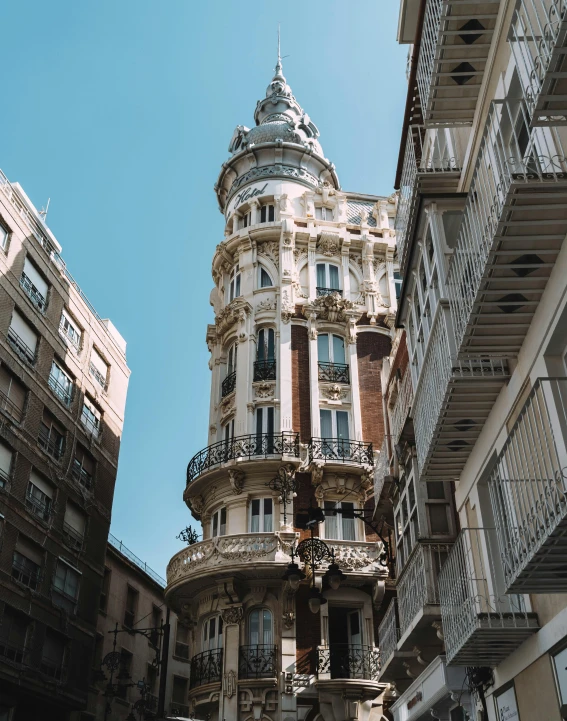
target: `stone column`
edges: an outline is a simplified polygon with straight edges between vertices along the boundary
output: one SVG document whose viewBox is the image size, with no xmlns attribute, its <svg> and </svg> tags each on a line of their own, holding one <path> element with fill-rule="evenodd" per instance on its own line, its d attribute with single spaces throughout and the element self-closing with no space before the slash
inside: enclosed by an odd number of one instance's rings
<svg viewBox="0 0 567 721">
<path fill-rule="evenodd" d="M 349 319 L 347 327 L 347 349 L 348 353 L 351 390 L 352 418 L 353 427 L 352 438 L 355 440 L 366 440 L 362 438 L 362 429 L 360 395 L 359 382 L 358 363 L 356 339 L 356 327 L 354 319 Z"/>
<path fill-rule="evenodd" d="M 224 647 L 223 654 L 223 673 L 221 689 L 221 697 L 219 705 L 219 719 L 238 719 L 239 715 L 238 702 L 238 690 L 237 686 L 240 642 L 240 624 L 244 616 L 243 607 L 238 604 L 221 610 L 224 627 L 223 638 Z"/>
<path fill-rule="evenodd" d="M 318 370 L 318 354 L 317 339 L 318 333 L 316 325 L 316 313 L 311 313 L 309 317 L 309 326 L 308 330 L 309 338 L 309 361 L 310 385 L 311 432 L 313 437 L 320 437 L 319 393 Z"/>
</svg>

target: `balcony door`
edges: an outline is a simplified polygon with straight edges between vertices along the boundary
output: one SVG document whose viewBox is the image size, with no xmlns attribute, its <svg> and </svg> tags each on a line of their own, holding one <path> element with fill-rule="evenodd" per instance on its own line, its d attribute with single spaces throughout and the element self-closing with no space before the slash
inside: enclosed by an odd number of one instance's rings
<svg viewBox="0 0 567 721">
<path fill-rule="evenodd" d="M 222 618 L 219 614 L 218 616 L 213 616 L 206 620 L 203 629 L 203 651 L 213 651 L 223 649 L 223 622 Z"/>
<path fill-rule="evenodd" d="M 321 449 L 322 455 L 326 458 L 348 458 L 350 454 L 349 443 L 349 412 L 336 410 L 320 409 Z"/>
<path fill-rule="evenodd" d="M 364 660 L 361 610 L 339 606 L 329 606 L 329 645 L 331 678 L 364 678 L 363 672 Z"/>
<path fill-rule="evenodd" d="M 272 614 L 269 609 L 256 609 L 251 612 L 249 617 L 248 642 L 250 646 L 255 646 L 260 645 L 269 646 L 273 645 L 273 625 Z"/>
<path fill-rule="evenodd" d="M 344 340 L 341 336 L 326 334 L 319 334 L 317 338 L 318 356 L 319 363 L 330 363 L 346 365 Z"/>
<path fill-rule="evenodd" d="M 318 263 L 316 267 L 317 295 L 324 295 L 330 292 L 341 292 L 339 277 L 339 269 L 337 266 L 327 263 Z"/>
</svg>

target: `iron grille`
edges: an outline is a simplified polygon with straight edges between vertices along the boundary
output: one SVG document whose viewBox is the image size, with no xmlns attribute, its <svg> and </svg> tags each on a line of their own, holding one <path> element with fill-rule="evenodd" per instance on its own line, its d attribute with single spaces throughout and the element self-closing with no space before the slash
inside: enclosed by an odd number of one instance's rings
<svg viewBox="0 0 567 721">
<path fill-rule="evenodd" d="M 64 446 L 64 438 L 58 434 L 53 438 L 51 433 L 45 431 L 43 426 L 41 426 L 38 438 L 38 444 L 50 455 L 55 459 L 58 460 L 63 456 Z"/>
<path fill-rule="evenodd" d="M 16 664 L 23 664 L 26 662 L 29 651 L 23 646 L 8 643 L 8 642 L 0 638 L 0 658 Z"/>
<path fill-rule="evenodd" d="M 370 646 L 347 644 L 332 644 L 328 647 L 318 649 L 318 674 L 330 674 L 332 679 L 360 679 L 373 680 L 377 679 L 380 671 L 380 655 L 378 650 Z"/>
<path fill-rule="evenodd" d="M 15 331 L 11 327 L 8 329 L 7 340 L 13 349 L 23 360 L 31 365 L 35 362 L 35 353 Z"/>
<path fill-rule="evenodd" d="M 344 462 L 365 465 L 373 465 L 373 450 L 372 443 L 367 444 L 363 441 L 359 441 L 339 438 L 312 438 L 309 444 L 309 455 L 310 461 L 319 460 Z"/>
<path fill-rule="evenodd" d="M 254 362 L 254 373 L 253 380 L 255 381 L 276 380 L 276 362 L 275 358 L 270 360 L 259 360 Z"/>
<path fill-rule="evenodd" d="M 318 379 L 321 381 L 326 381 L 336 383 L 350 384 L 349 366 L 345 364 L 340 364 L 328 362 L 318 362 Z"/>
<path fill-rule="evenodd" d="M 257 645 L 241 646 L 239 654 L 239 679 L 266 678 L 275 678 L 277 675 L 277 646 L 268 644 Z"/>
<path fill-rule="evenodd" d="M 7 414 L 17 422 L 20 422 L 23 414 L 21 409 L 11 400 L 4 393 L 0 391 L 0 409 L 4 410 Z"/>
<path fill-rule="evenodd" d="M 43 312 L 46 305 L 46 299 L 33 284 L 30 278 L 23 272 L 20 278 L 20 286 L 36 308 Z"/>
<path fill-rule="evenodd" d="M 236 382 L 236 371 L 231 372 L 223 381 L 221 387 L 221 397 L 225 397 L 235 390 Z"/>
<path fill-rule="evenodd" d="M 51 389 L 54 393 L 66 406 L 70 405 L 72 398 L 72 394 L 73 386 L 65 387 L 51 374 L 48 379 L 48 384 Z"/>
<path fill-rule="evenodd" d="M 222 674 L 222 659 L 223 653 L 222 649 L 215 649 L 202 652 L 196 655 L 191 659 L 190 680 L 190 688 L 192 688 L 206 684 L 216 682 L 220 682 Z"/>
<path fill-rule="evenodd" d="M 91 362 L 89 366 L 89 372 L 94 378 L 100 386 L 104 389 L 106 388 L 106 379 L 100 372 L 92 362 Z"/>
<path fill-rule="evenodd" d="M 329 296 L 335 293 L 342 296 L 342 289 L 333 288 L 321 287 L 316 287 L 316 293 L 317 297 Z"/>
<path fill-rule="evenodd" d="M 42 576 L 41 570 L 38 565 L 20 555 L 21 560 L 14 558 L 12 562 L 12 578 L 19 583 L 29 588 L 34 591 L 38 589 Z"/>
<path fill-rule="evenodd" d="M 286 432 L 279 434 L 253 434 L 235 437 L 229 440 L 215 443 L 202 450 L 192 458 L 188 465 L 187 474 L 187 483 L 211 468 L 231 460 L 242 458 L 248 459 L 266 457 L 274 455 L 278 456 L 287 455 L 299 458 L 299 434 Z"/>
</svg>

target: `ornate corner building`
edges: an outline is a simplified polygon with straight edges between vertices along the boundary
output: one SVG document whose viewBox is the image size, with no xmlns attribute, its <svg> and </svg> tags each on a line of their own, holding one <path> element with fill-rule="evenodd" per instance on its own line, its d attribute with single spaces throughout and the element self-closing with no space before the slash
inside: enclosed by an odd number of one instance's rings
<svg viewBox="0 0 567 721">
<path fill-rule="evenodd" d="M 360 721 L 382 717 L 378 700 L 385 686 L 379 682 L 378 615 L 388 582 L 387 548 L 379 524 L 372 523 L 374 475 L 384 437 L 380 373 L 383 359 L 390 354 L 397 303 L 393 221 L 398 197 L 376 197 L 342 191 L 333 165 L 324 157 L 317 128 L 295 100 L 278 60 L 275 74 L 255 112 L 255 128 L 236 128 L 215 189 L 225 221 L 225 238 L 216 248 L 212 265 L 215 323 L 206 330 L 212 376 L 208 445 L 189 461 L 184 499 L 203 529 L 203 539 L 173 556 L 167 570 L 166 601 L 191 628 L 192 657 L 188 703 L 196 718 L 278 721 Z M 330 552 L 335 578 L 327 570 Z"/>
</svg>

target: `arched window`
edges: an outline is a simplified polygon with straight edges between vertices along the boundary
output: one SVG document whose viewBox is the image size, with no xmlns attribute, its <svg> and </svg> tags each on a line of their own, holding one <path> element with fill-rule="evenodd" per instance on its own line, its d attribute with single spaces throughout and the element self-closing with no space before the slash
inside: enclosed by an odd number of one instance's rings
<svg viewBox="0 0 567 721">
<path fill-rule="evenodd" d="M 221 386 L 221 395 L 223 398 L 235 390 L 236 382 L 237 351 L 237 344 L 235 343 L 230 348 L 228 354 L 226 370 L 226 375 Z"/>
<path fill-rule="evenodd" d="M 317 296 L 321 296 L 328 295 L 334 292 L 342 293 L 340 283 L 339 267 L 329 263 L 316 263 L 316 288 Z"/>
<path fill-rule="evenodd" d="M 259 268 L 259 288 L 273 287 L 273 282 L 271 277 L 264 267 L 260 265 Z"/>
<path fill-rule="evenodd" d="M 209 618 L 204 622 L 203 629 L 203 651 L 211 650 L 222 649 L 223 645 L 223 621 L 221 615 L 216 615 Z"/>
<path fill-rule="evenodd" d="M 250 646 L 265 645 L 273 645 L 273 620 L 271 610 L 264 608 L 258 608 L 251 611 L 249 615 L 248 630 L 248 642 Z"/>
</svg>

